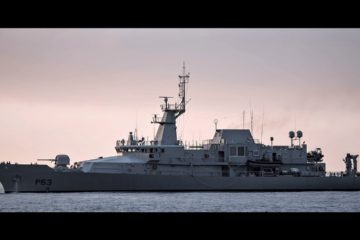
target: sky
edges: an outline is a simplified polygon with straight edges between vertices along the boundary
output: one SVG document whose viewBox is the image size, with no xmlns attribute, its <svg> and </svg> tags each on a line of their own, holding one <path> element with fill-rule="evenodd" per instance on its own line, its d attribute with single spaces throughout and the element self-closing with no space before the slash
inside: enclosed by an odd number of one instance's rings
<svg viewBox="0 0 360 240">
<path fill-rule="evenodd" d="M 243 128 L 243 111 L 245 111 L 245 128 L 250 128 L 250 110 L 253 110 L 253 136 L 266 144 L 270 144 L 270 136 L 274 137 L 274 145 L 289 145 L 288 131 L 301 129 L 309 151 L 318 147 L 322 148 L 328 171 L 341 171 L 345 169 L 342 160 L 348 152 L 352 154 L 360 154 L 359 133 L 360 113 L 359 109 L 360 69 L 360 29 L 109 29 L 0 29 L 0 160 L 21 163 L 33 163 L 39 158 L 53 158 L 58 154 L 68 154 L 73 162 L 105 156 L 116 155 L 115 142 L 119 139 L 127 139 L 128 133 L 137 127 L 139 136 L 153 139 L 155 127 L 151 122 L 153 113 L 160 114 L 162 101 L 159 96 L 174 96 L 172 103 L 177 100 L 179 75 L 184 61 L 190 75 L 187 96 L 191 99 L 187 106 L 186 113 L 178 118 L 178 138 L 190 142 L 213 138 L 215 129 L 214 119 L 218 119 L 218 128 Z"/>
</svg>

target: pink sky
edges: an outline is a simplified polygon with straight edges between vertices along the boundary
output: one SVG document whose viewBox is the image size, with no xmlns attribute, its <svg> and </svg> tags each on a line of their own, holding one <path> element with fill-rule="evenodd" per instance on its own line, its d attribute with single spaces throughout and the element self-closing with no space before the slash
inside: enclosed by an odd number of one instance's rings
<svg viewBox="0 0 360 240">
<path fill-rule="evenodd" d="M 115 140 L 124 138 L 137 126 L 139 135 L 153 137 L 154 126 L 150 123 L 152 114 L 161 112 L 159 105 L 161 101 L 158 96 L 177 96 L 177 85 L 182 63 L 185 59 L 191 77 L 188 94 L 191 99 L 186 112 L 178 121 L 178 136 L 187 141 L 212 138 L 214 130 L 214 118 L 219 119 L 218 128 L 242 128 L 242 111 L 247 110 L 246 127 L 249 128 L 249 111 L 251 106 L 254 112 L 254 137 L 260 139 L 262 116 L 264 110 L 264 125 L 263 142 L 268 145 L 270 136 L 275 138 L 274 144 L 289 144 L 288 131 L 301 129 L 310 150 L 319 146 L 323 149 L 328 170 L 344 170 L 342 159 L 346 153 L 360 153 L 359 139 L 360 129 L 359 95 L 360 77 L 360 29 L 0 29 L 0 161 L 9 161 L 21 163 L 35 162 L 37 158 L 51 158 L 60 153 L 67 153 L 73 162 L 101 156 L 115 155 Z"/>
</svg>

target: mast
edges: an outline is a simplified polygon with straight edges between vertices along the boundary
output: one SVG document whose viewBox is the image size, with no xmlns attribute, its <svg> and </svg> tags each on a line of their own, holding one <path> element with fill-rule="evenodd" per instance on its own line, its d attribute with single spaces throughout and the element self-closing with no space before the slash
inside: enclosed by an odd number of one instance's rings
<svg viewBox="0 0 360 240">
<path fill-rule="evenodd" d="M 183 71 L 182 75 L 179 75 L 180 82 L 179 83 L 179 99 L 180 97 L 179 111 L 176 113 L 175 118 L 179 117 L 181 114 L 185 113 L 186 101 L 186 85 L 189 81 L 190 73 L 186 73 L 185 61 L 184 63 L 183 61 Z"/>
<path fill-rule="evenodd" d="M 179 89 L 179 93 L 178 95 L 180 99 L 180 103 L 170 104 L 168 100 L 172 97 L 164 96 L 160 96 L 160 98 L 163 98 L 164 102 L 161 106 L 162 111 L 164 112 L 162 118 L 160 118 L 155 114 L 151 123 L 155 123 L 159 124 L 158 130 L 154 139 L 154 144 L 161 145 L 178 145 L 176 129 L 176 119 L 185 112 L 185 108 L 187 103 L 186 98 L 186 85 L 189 81 L 189 73 L 186 73 L 185 62 L 183 64 L 183 70 L 182 75 L 179 75 L 180 82 L 178 83 Z"/>
</svg>

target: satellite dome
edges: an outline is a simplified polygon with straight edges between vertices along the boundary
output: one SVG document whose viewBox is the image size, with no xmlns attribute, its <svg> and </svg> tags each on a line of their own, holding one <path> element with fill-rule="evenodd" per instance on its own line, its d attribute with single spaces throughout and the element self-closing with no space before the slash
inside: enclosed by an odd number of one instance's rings
<svg viewBox="0 0 360 240">
<path fill-rule="evenodd" d="M 299 138 L 303 137 L 303 135 L 302 131 L 298 130 L 300 131 L 297 131 L 297 137 Z"/>
<path fill-rule="evenodd" d="M 290 131 L 289 133 L 289 137 L 292 138 L 296 137 L 295 136 L 295 132 L 294 131 Z"/>
</svg>

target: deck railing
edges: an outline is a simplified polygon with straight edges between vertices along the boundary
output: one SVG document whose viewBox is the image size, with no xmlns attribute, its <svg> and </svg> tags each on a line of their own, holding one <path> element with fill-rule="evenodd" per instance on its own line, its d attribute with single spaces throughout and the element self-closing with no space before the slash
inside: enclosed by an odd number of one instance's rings
<svg viewBox="0 0 360 240">
<path fill-rule="evenodd" d="M 342 177 L 346 176 L 346 173 L 341 171 L 342 172 L 326 172 L 326 176 L 329 177 Z"/>
</svg>

